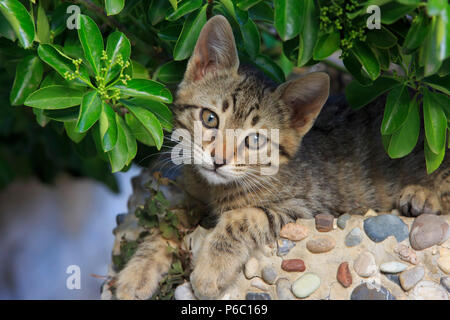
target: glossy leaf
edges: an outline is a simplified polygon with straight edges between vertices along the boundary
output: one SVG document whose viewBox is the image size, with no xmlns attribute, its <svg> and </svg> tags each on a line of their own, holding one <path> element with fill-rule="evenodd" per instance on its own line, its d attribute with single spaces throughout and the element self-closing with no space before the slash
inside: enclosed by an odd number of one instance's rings
<svg viewBox="0 0 450 320">
<path fill-rule="evenodd" d="M 41 5 L 38 6 L 37 19 L 36 26 L 37 30 L 37 34 L 38 38 L 41 43 L 49 43 L 50 41 L 50 28 L 48 19 L 44 9 L 43 9 Z"/>
<path fill-rule="evenodd" d="M 450 95 L 450 75 L 445 76 L 443 77 L 439 77 L 438 75 L 434 75 L 423 79 L 423 82 L 430 85 L 430 86 L 447 94 Z"/>
<path fill-rule="evenodd" d="M 82 98 L 83 95 L 81 91 L 64 86 L 56 85 L 54 86 L 49 86 L 38 90 L 29 95 L 24 103 L 25 105 L 36 108 L 43 109 L 62 109 L 74 106 L 81 104 Z"/>
<path fill-rule="evenodd" d="M 356 81 L 353 81 L 348 84 L 346 88 L 346 97 L 350 106 L 354 109 L 358 109 L 364 106 L 382 94 L 396 86 L 400 84 L 397 80 L 390 78 L 385 77 L 381 77 L 374 81 L 372 85 L 368 86 L 363 86 Z"/>
<path fill-rule="evenodd" d="M 314 48 L 316 44 L 318 35 L 319 25 L 319 9 L 316 4 L 314 0 L 305 0 L 301 2 L 302 24 L 300 31 L 299 44 L 299 53 L 298 57 L 297 66 L 301 67 L 302 66 L 309 62 L 313 55 Z"/>
<path fill-rule="evenodd" d="M 420 123 L 421 121 L 419 111 L 419 106 L 417 102 L 416 97 L 410 101 L 408 115 L 404 123 L 400 129 L 393 133 L 389 144 L 388 153 L 391 158 L 401 158 L 409 154 L 413 150 L 417 143 L 419 137 L 420 131 Z"/>
<path fill-rule="evenodd" d="M 123 118 L 117 115 L 116 118 L 118 125 L 122 128 L 126 138 L 127 154 L 128 154 L 127 159 L 125 165 L 129 165 L 134 158 L 135 158 L 137 151 L 137 144 L 135 136 L 134 136 L 126 123 Z"/>
<path fill-rule="evenodd" d="M 170 61 L 164 64 L 165 65 L 160 66 L 155 75 L 155 78 L 160 81 L 164 83 L 179 83 L 183 78 L 184 72 L 186 68 L 186 61 Z"/>
<path fill-rule="evenodd" d="M 139 120 L 137 120 L 135 116 L 130 113 L 126 113 L 125 116 L 125 121 L 134 137 L 139 141 L 144 144 L 148 146 L 155 146 L 156 144 L 152 136 L 149 131 L 145 129 L 145 128 Z"/>
<path fill-rule="evenodd" d="M 385 107 L 383 119 L 381 127 L 381 133 L 384 135 L 391 134 L 395 132 L 402 126 L 406 119 L 408 115 L 409 108 L 410 102 L 410 97 L 408 93 L 408 87 L 405 85 L 401 85 L 394 88 L 388 93 Z"/>
<path fill-rule="evenodd" d="M 124 125 L 126 125 L 118 114 L 115 114 L 115 122 L 117 125 L 117 140 L 113 149 L 107 153 L 112 167 L 112 172 L 118 172 L 127 164 L 128 158 L 127 136 L 124 130 Z"/>
<path fill-rule="evenodd" d="M 153 26 L 164 20 L 166 14 L 170 8 L 170 3 L 166 0 L 153 0 L 148 10 L 148 17 L 150 22 Z"/>
<path fill-rule="evenodd" d="M 105 8 L 108 16 L 113 15 L 119 14 L 122 10 L 123 9 L 125 4 L 125 0 L 105 0 Z"/>
<path fill-rule="evenodd" d="M 77 121 L 79 113 L 79 108 L 77 105 L 76 107 L 72 107 L 64 109 L 57 109 L 53 110 L 47 109 L 41 109 L 33 108 L 33 112 L 35 110 L 41 110 L 46 118 L 60 122 Z"/>
<path fill-rule="evenodd" d="M 160 83 L 152 80 L 142 79 L 133 79 L 128 81 L 126 85 L 117 85 L 113 87 L 119 88 L 124 95 L 135 97 L 139 97 L 151 99 L 162 102 L 167 103 L 172 103 L 172 97 L 171 92 Z"/>
<path fill-rule="evenodd" d="M 450 37 L 450 31 L 446 30 L 446 26 L 444 21 L 441 16 L 432 17 L 430 28 L 425 44 L 423 48 L 424 52 L 423 53 L 425 57 L 425 76 L 431 75 L 437 72 L 442 64 L 442 61 L 445 59 L 447 51 L 447 37 Z"/>
<path fill-rule="evenodd" d="M 14 81 L 13 86 L 10 93 L 10 101 L 12 106 L 22 105 L 27 97 L 38 88 L 40 81 L 41 83 L 43 72 L 43 67 L 42 63 L 39 58 L 33 55 L 31 55 L 22 59 L 16 68 L 16 72 Z"/>
<path fill-rule="evenodd" d="M 126 105 L 127 108 L 140 123 L 143 127 L 152 137 L 158 150 L 161 148 L 163 141 L 163 131 L 160 122 L 152 112 L 145 108 L 136 106 Z"/>
<path fill-rule="evenodd" d="M 158 119 L 165 130 L 170 131 L 172 130 L 172 113 L 168 107 L 162 103 L 155 101 L 139 98 L 134 98 L 129 100 L 124 101 L 120 100 L 127 106 L 134 106 L 143 107 L 147 109 L 153 113 Z"/>
<path fill-rule="evenodd" d="M 99 29 L 94 21 L 89 17 L 85 15 L 80 15 L 80 27 L 78 30 L 78 34 L 86 59 L 89 63 L 93 70 L 96 75 L 100 75 L 101 62 L 102 52 L 104 48 L 103 39 L 102 35 Z"/>
<path fill-rule="evenodd" d="M 445 146 L 437 153 L 434 153 L 431 149 L 429 145 L 427 139 L 424 144 L 424 150 L 426 162 L 426 166 L 428 174 L 432 173 L 433 172 L 437 169 L 438 169 L 442 162 L 444 158 L 446 149 Z M 446 139 L 445 135 L 443 139 Z"/>
<path fill-rule="evenodd" d="M 339 33 L 335 32 L 335 33 L 328 34 L 324 34 L 320 36 L 314 48 L 313 55 L 314 60 L 322 60 L 328 57 L 338 50 L 340 46 L 340 37 Z"/>
<path fill-rule="evenodd" d="M 351 51 L 366 70 L 370 78 L 373 80 L 377 79 L 380 74 L 381 68 L 377 58 L 368 45 L 362 42 L 358 41 L 354 43 L 354 47 Z"/>
<path fill-rule="evenodd" d="M 76 130 L 76 121 L 66 121 L 68 122 L 64 122 L 64 124 L 65 130 L 70 139 L 76 143 L 78 143 L 85 137 L 86 133 L 87 132 L 81 133 Z"/>
<path fill-rule="evenodd" d="M 202 6 L 202 0 L 187 0 L 189 1 L 185 1 L 181 2 L 181 6 L 180 4 L 177 9 L 171 12 L 166 18 L 167 20 L 171 21 L 175 21 L 179 19 L 189 13 L 198 9 Z"/>
<path fill-rule="evenodd" d="M 3 15 L 4 18 L 8 21 L 15 33 L 22 47 L 27 48 L 31 47 L 35 37 L 35 32 L 33 20 L 31 16 L 27 10 L 20 1 L 16 0 L 2 0 L 0 3 L 0 11 Z"/>
<path fill-rule="evenodd" d="M 204 5 L 202 9 L 199 11 L 192 12 L 187 18 L 184 24 L 180 35 L 175 45 L 173 53 L 174 60 L 183 60 L 189 57 L 192 53 L 201 30 L 203 26 L 206 22 L 206 13 L 207 5 Z"/>
<path fill-rule="evenodd" d="M 82 99 L 78 120 L 76 124 L 76 129 L 80 132 L 85 132 L 89 129 L 96 123 L 99 118 L 102 111 L 102 101 L 100 97 L 96 91 L 92 90 L 85 93 Z"/>
<path fill-rule="evenodd" d="M 132 73 L 132 78 L 135 79 L 149 79 L 150 77 L 149 73 L 146 67 L 139 63 L 139 62 L 132 60 L 131 59 Z"/>
<path fill-rule="evenodd" d="M 385 27 L 382 27 L 382 28 L 378 30 L 378 29 L 369 30 L 367 34 L 367 40 L 377 47 L 380 48 L 386 49 L 391 47 L 397 44 L 397 37 Z"/>
<path fill-rule="evenodd" d="M 116 114 L 112 108 L 106 103 L 102 101 L 102 111 L 100 115 L 99 122 L 99 130 L 102 148 L 104 152 L 110 151 L 115 147 L 117 140 L 118 136 L 118 132 L 116 120 Z"/>
<path fill-rule="evenodd" d="M 380 7 L 381 17 L 381 22 L 384 24 L 391 24 L 395 22 L 403 17 L 410 12 L 415 9 L 417 5 L 407 5 L 399 4 L 394 2 L 390 2 Z"/>
<path fill-rule="evenodd" d="M 439 103 L 439 101 L 434 95 L 434 93 L 426 89 L 422 89 L 423 99 L 423 109 L 424 121 L 425 133 L 428 146 L 433 153 L 439 154 L 444 147 L 445 146 L 445 142 L 447 130 L 447 121 L 446 116 Z"/>
<path fill-rule="evenodd" d="M 121 66 L 117 64 L 120 55 L 124 63 L 129 60 L 131 52 L 131 45 L 127 37 L 121 32 L 117 31 L 112 33 L 108 36 L 106 50 L 107 55 L 111 62 L 108 61 L 108 67 L 106 79 L 106 83 L 107 83 L 116 77 L 120 72 Z"/>
<path fill-rule="evenodd" d="M 241 27 L 241 32 L 244 42 L 247 53 L 253 58 L 257 55 L 258 55 L 260 48 L 260 36 L 259 31 L 256 25 L 253 21 L 252 19 L 247 19 L 247 22 L 243 25 Z"/>
<path fill-rule="evenodd" d="M 289 40 L 295 37 L 299 34 L 302 19 L 301 12 L 302 1 L 294 0 L 278 0 L 274 2 L 275 26 L 278 33 L 283 41 Z"/>
<path fill-rule="evenodd" d="M 260 21 L 268 23 L 273 23 L 274 21 L 274 11 L 272 7 L 267 2 L 263 1 L 261 1 L 255 5 L 250 8 L 248 12 L 249 16 L 249 17 L 255 21 Z"/>
<path fill-rule="evenodd" d="M 258 3 L 262 1 L 263 0 L 238 0 L 237 3 L 237 7 L 242 10 L 247 10 L 258 4 Z"/>
<path fill-rule="evenodd" d="M 404 42 L 402 48 L 403 53 L 408 54 L 412 53 L 415 50 L 421 45 L 422 45 L 429 31 L 428 19 L 425 13 L 423 12 L 416 16 L 413 21 L 411 27 L 408 32 Z"/>
</svg>

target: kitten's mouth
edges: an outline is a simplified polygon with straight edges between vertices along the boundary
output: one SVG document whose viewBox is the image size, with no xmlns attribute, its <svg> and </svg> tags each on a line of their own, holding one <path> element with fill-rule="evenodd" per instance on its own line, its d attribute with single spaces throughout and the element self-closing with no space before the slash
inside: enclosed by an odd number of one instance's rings
<svg viewBox="0 0 450 320">
<path fill-rule="evenodd" d="M 199 166 L 198 169 L 199 173 L 203 175 L 206 179 L 206 180 L 212 184 L 221 184 L 228 183 L 230 179 L 226 176 L 220 173 L 215 169 L 210 168 L 202 166 Z"/>
</svg>

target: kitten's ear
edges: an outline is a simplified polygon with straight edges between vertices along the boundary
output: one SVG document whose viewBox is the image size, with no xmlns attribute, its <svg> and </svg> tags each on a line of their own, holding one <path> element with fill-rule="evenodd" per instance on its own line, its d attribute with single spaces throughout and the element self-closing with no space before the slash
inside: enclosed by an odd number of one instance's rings
<svg viewBox="0 0 450 320">
<path fill-rule="evenodd" d="M 239 61 L 234 38 L 232 30 L 230 25 L 226 18 L 220 15 L 217 15 L 210 19 L 204 26 L 201 31 L 193 53 L 189 61 L 185 75 L 186 81 L 196 81 L 204 77 L 205 74 L 220 69 L 228 69 L 237 70 L 239 66 Z"/>
<path fill-rule="evenodd" d="M 306 134 L 310 130 L 313 125 L 315 120 L 319 114 L 329 95 L 330 80 L 328 74 L 321 72 L 312 73 L 298 79 L 289 82 L 282 85 L 277 89 L 283 102 L 291 109 L 291 126 L 295 129 L 302 135 Z"/>
</svg>

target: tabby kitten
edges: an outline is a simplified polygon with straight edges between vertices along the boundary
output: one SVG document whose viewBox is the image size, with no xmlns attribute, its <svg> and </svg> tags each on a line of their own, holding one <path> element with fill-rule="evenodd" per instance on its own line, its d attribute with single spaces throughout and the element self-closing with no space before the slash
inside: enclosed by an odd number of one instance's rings
<svg viewBox="0 0 450 320">
<path fill-rule="evenodd" d="M 186 165 L 184 179 L 190 186 L 188 190 L 201 190 L 211 208 L 211 213 L 217 217 L 217 224 L 204 242 L 191 275 L 191 283 L 197 298 L 218 298 L 226 287 L 232 282 L 253 251 L 263 245 L 275 241 L 282 225 L 300 218 L 310 218 L 319 213 L 329 213 L 337 216 L 346 212 L 362 212 L 369 207 L 383 212 L 397 207 L 405 216 L 416 216 L 423 213 L 435 214 L 450 213 L 450 174 L 448 154 L 439 171 L 427 176 L 424 161 L 422 135 L 415 150 L 404 159 L 390 160 L 384 151 L 379 131 L 384 101 L 375 102 L 359 111 L 353 111 L 341 100 L 331 101 L 322 109 L 329 95 L 329 77 L 324 73 L 313 73 L 281 85 L 277 87 L 252 69 L 240 67 L 231 26 L 223 16 L 214 16 L 203 28 L 177 94 L 175 125 L 193 134 L 195 121 L 201 121 L 203 134 L 210 135 L 212 130 L 223 132 L 227 129 L 243 129 L 232 152 L 226 149 L 227 139 L 203 141 L 195 146 L 194 152 L 207 159 L 200 164 Z M 170 255 L 163 249 L 166 245 L 163 239 L 157 234 L 146 240 L 118 277 L 116 296 L 121 299 L 142 299 L 150 297 L 156 289 L 162 273 L 167 272 L 170 264 Z M 263 175 L 258 171 L 260 164 L 237 164 L 237 155 L 248 156 L 262 149 L 280 154 L 275 175 Z M 251 132 L 260 128 L 279 129 L 278 141 Z"/>
</svg>

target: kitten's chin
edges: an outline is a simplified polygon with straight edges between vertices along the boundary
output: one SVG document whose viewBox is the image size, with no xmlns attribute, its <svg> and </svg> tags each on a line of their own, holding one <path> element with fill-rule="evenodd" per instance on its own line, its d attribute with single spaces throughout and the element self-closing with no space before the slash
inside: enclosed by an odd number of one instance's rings
<svg viewBox="0 0 450 320">
<path fill-rule="evenodd" d="M 209 170 L 202 167 L 198 167 L 198 171 L 206 180 L 209 184 L 213 185 L 217 185 L 226 184 L 230 182 L 230 179 L 220 174 L 215 171 Z"/>
</svg>

